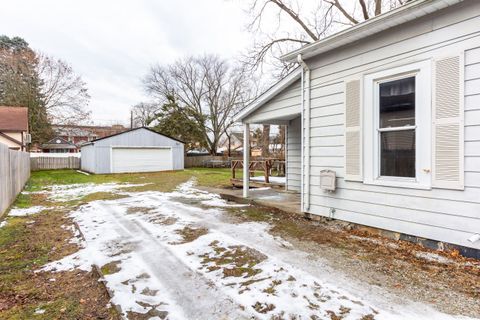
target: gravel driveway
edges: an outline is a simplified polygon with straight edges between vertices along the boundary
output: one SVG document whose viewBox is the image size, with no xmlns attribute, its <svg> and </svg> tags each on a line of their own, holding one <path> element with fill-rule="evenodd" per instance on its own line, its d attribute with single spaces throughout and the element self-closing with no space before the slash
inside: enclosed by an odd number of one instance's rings
<svg viewBox="0 0 480 320">
<path fill-rule="evenodd" d="M 468 319 L 441 313 L 426 305 L 388 294 L 380 288 L 360 283 L 355 274 L 346 275 L 329 267 L 322 258 L 297 249 L 283 239 L 268 233 L 270 225 L 264 222 L 236 222 L 228 217 L 229 212 L 247 210 L 245 206 L 225 202 L 218 195 L 195 189 L 195 180 L 180 185 L 174 192 L 127 192 L 117 185 L 103 186 L 102 192 L 112 192 L 118 195 L 117 199 L 93 201 L 70 213 L 82 232 L 74 240 L 82 247 L 77 253 L 44 266 L 42 270 L 57 271 L 76 269 L 90 270 L 92 265 L 98 265 L 105 275 L 106 284 L 113 295 L 112 303 L 120 307 L 123 316 L 130 319 L 356 319 Z M 68 201 L 70 195 L 85 194 L 85 186 L 75 185 L 55 190 L 55 198 Z M 96 192 L 95 187 L 87 192 Z"/>
</svg>

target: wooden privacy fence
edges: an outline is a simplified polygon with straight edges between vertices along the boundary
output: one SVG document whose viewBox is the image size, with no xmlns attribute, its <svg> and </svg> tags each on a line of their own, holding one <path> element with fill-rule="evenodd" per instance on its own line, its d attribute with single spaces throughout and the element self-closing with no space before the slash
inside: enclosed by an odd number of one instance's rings
<svg viewBox="0 0 480 320">
<path fill-rule="evenodd" d="M 30 157 L 31 170 L 34 171 L 38 170 L 61 169 L 80 169 L 80 163 L 81 159 L 78 157 Z"/>
<path fill-rule="evenodd" d="M 229 160 L 227 158 L 223 156 L 218 156 L 206 155 L 204 156 L 186 156 L 185 159 L 184 164 L 185 168 L 200 167 L 209 167 L 212 163 L 216 162 L 221 163 L 219 162 L 223 161 L 227 162 Z M 224 165 L 228 167 L 231 165 L 227 164 L 229 165 Z"/>
<path fill-rule="evenodd" d="M 21 151 L 11 150 L 5 145 L 0 144 L 0 214 L 1 216 L 13 202 L 18 194 L 20 193 L 30 176 L 30 158 L 29 153 Z"/>
</svg>

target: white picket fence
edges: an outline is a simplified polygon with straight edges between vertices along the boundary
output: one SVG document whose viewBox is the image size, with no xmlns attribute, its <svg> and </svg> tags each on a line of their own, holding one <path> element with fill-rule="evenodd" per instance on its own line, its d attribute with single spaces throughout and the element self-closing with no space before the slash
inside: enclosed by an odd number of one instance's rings
<svg viewBox="0 0 480 320">
<path fill-rule="evenodd" d="M 5 145 L 0 143 L 0 216 L 5 212 L 8 207 L 12 204 L 19 192 L 20 193 L 30 176 L 30 158 L 29 153 L 21 151 L 11 150 Z"/>
</svg>

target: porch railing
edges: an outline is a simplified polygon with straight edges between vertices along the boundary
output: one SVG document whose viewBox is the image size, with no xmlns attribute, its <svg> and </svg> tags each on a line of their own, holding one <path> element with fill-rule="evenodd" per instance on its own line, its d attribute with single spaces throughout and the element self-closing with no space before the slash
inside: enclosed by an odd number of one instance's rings
<svg viewBox="0 0 480 320">
<path fill-rule="evenodd" d="M 249 173 L 250 177 L 254 177 L 256 172 L 263 172 L 264 176 L 265 183 L 270 183 L 270 178 L 274 169 L 281 174 L 285 174 L 285 160 L 275 159 L 271 158 L 273 159 L 269 159 L 255 160 L 249 161 Z M 243 168 L 244 164 L 244 160 L 232 160 L 231 163 L 232 179 L 236 179 L 236 170 Z"/>
</svg>

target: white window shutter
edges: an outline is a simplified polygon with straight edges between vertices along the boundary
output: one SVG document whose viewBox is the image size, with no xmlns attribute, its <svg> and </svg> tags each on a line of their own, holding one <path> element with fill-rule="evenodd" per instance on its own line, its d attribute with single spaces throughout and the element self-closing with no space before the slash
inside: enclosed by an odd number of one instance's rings
<svg viewBox="0 0 480 320">
<path fill-rule="evenodd" d="M 362 168 L 362 142 L 361 119 L 361 107 L 360 80 L 354 80 L 345 83 L 345 150 L 345 180 L 356 181 L 363 181 Z"/>
<path fill-rule="evenodd" d="M 435 74 L 434 95 L 433 118 L 433 186 L 438 188 L 455 189 L 464 189 L 464 134 L 463 95 L 463 74 L 460 56 L 454 56 L 435 61 Z"/>
</svg>

